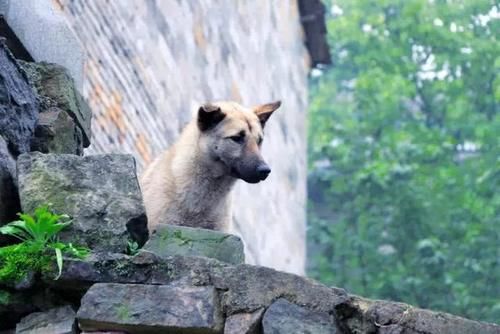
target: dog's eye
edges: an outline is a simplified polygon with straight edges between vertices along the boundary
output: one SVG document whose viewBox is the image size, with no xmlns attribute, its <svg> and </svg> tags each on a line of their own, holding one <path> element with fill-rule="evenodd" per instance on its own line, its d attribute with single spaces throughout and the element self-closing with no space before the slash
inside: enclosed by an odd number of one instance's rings
<svg viewBox="0 0 500 334">
<path fill-rule="evenodd" d="M 262 137 L 258 137 L 257 142 L 258 145 L 261 145 L 263 141 L 263 138 Z"/>
<path fill-rule="evenodd" d="M 244 132 L 240 132 L 238 135 L 227 137 L 230 139 L 235 142 L 240 144 L 244 142 L 245 137 L 245 133 Z"/>
</svg>

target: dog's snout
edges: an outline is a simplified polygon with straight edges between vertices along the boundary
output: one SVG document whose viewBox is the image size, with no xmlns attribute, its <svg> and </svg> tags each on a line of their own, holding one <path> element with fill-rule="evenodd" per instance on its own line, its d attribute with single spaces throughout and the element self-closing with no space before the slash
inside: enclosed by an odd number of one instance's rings
<svg viewBox="0 0 500 334">
<path fill-rule="evenodd" d="M 261 180 L 265 180 L 270 173 L 271 171 L 270 167 L 267 164 L 263 163 L 258 166 L 257 166 L 256 170 L 258 175 Z"/>
</svg>

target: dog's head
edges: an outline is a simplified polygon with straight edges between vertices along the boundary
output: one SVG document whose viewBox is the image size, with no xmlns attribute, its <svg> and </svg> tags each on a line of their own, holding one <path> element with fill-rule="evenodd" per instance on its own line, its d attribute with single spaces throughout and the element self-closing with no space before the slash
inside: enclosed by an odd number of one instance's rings
<svg viewBox="0 0 500 334">
<path fill-rule="evenodd" d="M 250 183 L 257 183 L 267 178 L 271 170 L 262 157 L 260 150 L 263 139 L 263 129 L 267 121 L 273 112 L 280 107 L 281 102 L 277 101 L 252 108 L 246 108 L 234 102 L 219 102 L 202 105 L 198 110 L 197 123 L 200 133 L 200 146 L 225 173 Z"/>
</svg>

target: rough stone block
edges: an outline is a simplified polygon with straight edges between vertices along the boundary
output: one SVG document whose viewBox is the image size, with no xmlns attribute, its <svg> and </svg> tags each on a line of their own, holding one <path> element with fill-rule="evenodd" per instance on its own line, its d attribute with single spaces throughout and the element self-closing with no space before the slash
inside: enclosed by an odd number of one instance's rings
<svg viewBox="0 0 500 334">
<path fill-rule="evenodd" d="M 100 330 L 121 330 L 131 334 L 160 333 L 221 333 L 223 325 L 223 320 L 219 305 L 216 289 L 210 286 L 204 287 L 198 287 L 183 285 L 148 285 L 104 283 L 92 285 L 83 298 L 77 316 L 80 328 L 85 331 Z"/>
<path fill-rule="evenodd" d="M 30 148 L 30 140 L 33 134 L 38 118 L 38 102 L 35 93 L 29 84 L 25 73 L 18 64 L 8 49 L 3 41 L 0 41 L 0 132 L 7 144 L 12 154 L 16 156 L 21 153 L 29 152 Z"/>
<path fill-rule="evenodd" d="M 210 280 L 209 272 L 226 264 L 209 258 L 175 256 L 167 258 L 161 258 L 150 252 L 140 251 L 136 256 L 129 256 L 124 254 L 102 253 L 94 253 L 83 260 L 71 258 L 65 258 L 61 274 L 58 280 L 52 279 L 59 273 L 55 262 L 51 267 L 43 268 L 42 277 L 46 284 L 58 290 L 85 291 L 95 283 L 121 283 L 160 284 L 165 285 L 177 280 L 182 280 L 193 285 L 202 285 L 209 284 Z"/>
<path fill-rule="evenodd" d="M 132 156 L 115 154 L 80 157 L 72 155 L 43 154 L 35 152 L 20 155 L 17 162 L 18 172 L 19 191 L 23 212 L 32 212 L 36 207 L 51 203 L 54 212 L 68 214 L 72 217 L 73 223 L 60 233 L 60 240 L 88 246 L 95 251 L 104 250 L 114 252 L 125 252 L 129 237 L 142 245 L 147 239 L 148 235 L 146 214 L 136 175 L 136 169 L 135 162 Z"/>
<path fill-rule="evenodd" d="M 500 326 L 498 325 L 475 321 L 467 319 L 441 312 L 435 312 L 428 310 L 420 309 L 407 304 L 387 301 L 371 300 L 356 296 L 352 296 L 347 301 L 336 306 L 335 313 L 337 317 L 337 321 L 342 330 L 349 333 L 373 333 L 375 332 L 383 334 L 418 334 L 422 333 L 443 334 L 469 334 L 473 333 L 490 334 L 500 334 Z"/>
<path fill-rule="evenodd" d="M 80 128 L 76 126 L 72 118 L 63 110 L 57 108 L 53 108 L 50 110 L 39 114 L 39 122 L 35 130 L 35 135 L 31 143 L 31 149 L 34 151 L 38 151 L 44 153 L 53 153 L 70 154 L 83 155 L 83 141 L 82 132 Z"/>
<path fill-rule="evenodd" d="M 76 333 L 75 322 L 75 313 L 70 306 L 64 306 L 62 307 L 56 308 L 43 312 L 33 313 L 23 318 L 16 327 L 16 334 L 72 334 Z"/>
<path fill-rule="evenodd" d="M 30 81 L 35 88 L 40 97 L 42 113 L 57 108 L 61 109 L 74 119 L 75 122 L 80 129 L 83 135 L 83 144 L 86 148 L 90 145 L 91 133 L 91 120 L 92 114 L 90 109 L 76 88 L 74 81 L 68 72 L 65 68 L 56 64 L 47 63 L 43 62 L 39 63 L 24 62 L 20 61 L 21 65 L 26 72 Z M 62 152 L 53 152 L 57 154 Z M 63 152 L 67 154 L 72 152 Z"/>
<path fill-rule="evenodd" d="M 255 311 L 250 313 L 239 313 L 228 317 L 225 322 L 224 334 L 258 334 L 262 332 L 261 320 L 265 309 L 259 309 Z"/>
<path fill-rule="evenodd" d="M 211 230 L 163 224 L 157 227 L 144 247 L 145 250 L 148 250 L 162 257 L 175 255 L 192 256 L 200 256 L 212 258 L 233 264 L 239 264 L 244 262 L 244 253 L 243 244 L 240 238 L 233 235 Z"/>
<path fill-rule="evenodd" d="M 266 308 L 278 298 L 284 296 L 296 303 L 321 312 L 328 312 L 338 305 L 344 303 L 348 298 L 346 292 L 341 289 L 327 287 L 314 280 L 299 276 L 278 271 L 265 267 L 246 265 L 220 267 L 211 271 L 210 282 L 220 290 L 224 290 L 223 301 L 224 313 L 228 315 L 253 311 L 260 308 Z"/>
<path fill-rule="evenodd" d="M 334 322 L 334 318 L 327 313 L 318 312 L 314 312 L 291 303 L 284 299 L 280 298 L 269 307 L 265 313 L 262 322 L 264 334 L 296 334 L 303 333 L 326 334 L 332 334 L 339 333 Z"/>
</svg>

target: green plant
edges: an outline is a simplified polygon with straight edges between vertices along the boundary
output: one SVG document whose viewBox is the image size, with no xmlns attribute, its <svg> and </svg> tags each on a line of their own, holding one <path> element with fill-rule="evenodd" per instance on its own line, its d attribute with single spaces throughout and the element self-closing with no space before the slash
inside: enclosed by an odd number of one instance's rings
<svg viewBox="0 0 500 334">
<path fill-rule="evenodd" d="M 0 248 L 0 282 L 7 283 L 7 284 L 11 283 L 15 284 L 21 281 L 29 272 L 38 271 L 47 266 L 53 261 L 53 257 L 43 253 L 43 249 L 40 245 L 25 243 L 25 242 Z"/>
<path fill-rule="evenodd" d="M 71 243 L 63 243 L 58 241 L 57 234 L 72 222 L 67 215 L 58 215 L 52 212 L 47 205 L 36 208 L 33 215 L 25 214 L 19 214 L 20 220 L 12 222 L 4 226 L 0 227 L 0 233 L 7 235 L 14 236 L 23 242 L 19 244 L 0 248 L 0 263 L 2 266 L 0 270 L 0 280 L 14 282 L 20 279 L 30 270 L 38 271 L 45 265 L 49 264 L 52 258 L 49 253 L 53 251 L 55 256 L 58 269 L 58 274 L 55 279 L 58 279 L 62 271 L 63 261 L 63 253 L 73 257 L 82 258 L 88 255 L 89 251 L 86 247 L 75 246 Z"/>
<path fill-rule="evenodd" d="M 139 246 L 137 242 L 135 241 L 129 240 L 127 243 L 127 254 L 131 255 L 135 255 L 137 254 L 139 250 Z"/>
</svg>

